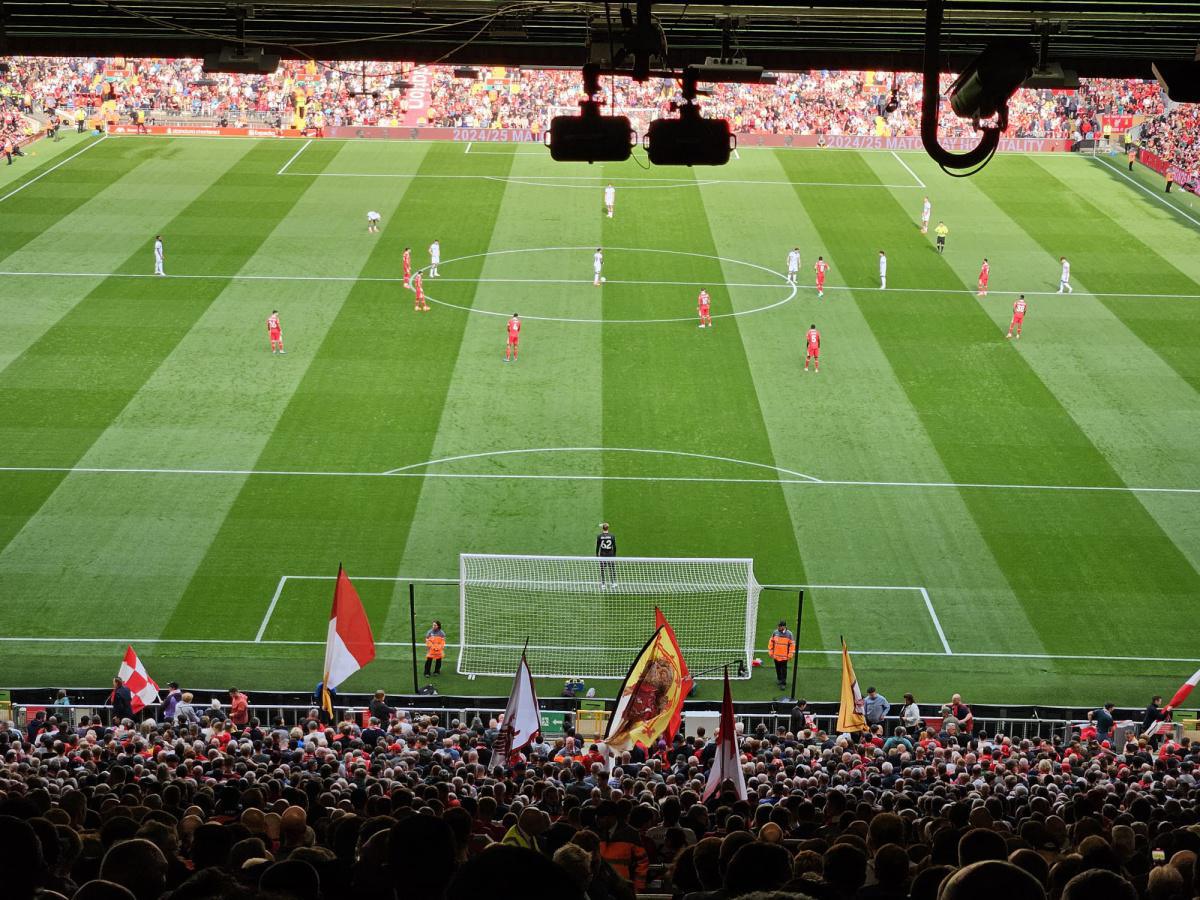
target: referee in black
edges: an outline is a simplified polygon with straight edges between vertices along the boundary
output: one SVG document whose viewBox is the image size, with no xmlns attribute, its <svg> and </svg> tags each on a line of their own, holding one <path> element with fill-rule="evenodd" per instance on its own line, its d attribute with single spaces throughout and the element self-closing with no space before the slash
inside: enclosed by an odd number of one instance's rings
<svg viewBox="0 0 1200 900">
<path fill-rule="evenodd" d="M 608 523 L 601 523 L 600 531 L 596 539 L 595 555 L 601 558 L 600 569 L 601 588 L 604 589 L 606 585 L 610 584 L 615 587 L 616 581 L 614 563 L 603 559 L 616 557 L 617 553 L 615 536 L 611 533 Z"/>
</svg>

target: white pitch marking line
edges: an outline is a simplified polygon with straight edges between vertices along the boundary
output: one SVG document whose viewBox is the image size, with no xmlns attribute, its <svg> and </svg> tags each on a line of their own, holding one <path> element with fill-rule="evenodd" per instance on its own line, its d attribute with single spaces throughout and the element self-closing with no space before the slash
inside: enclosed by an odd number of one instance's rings
<svg viewBox="0 0 1200 900">
<path fill-rule="evenodd" d="M 292 164 L 304 151 L 312 142 L 311 138 L 304 143 L 282 167 L 278 170 L 277 175 L 283 175 Z"/>
<path fill-rule="evenodd" d="M 165 279 L 286 281 L 309 282 L 365 282 L 402 283 L 402 277 L 315 275 L 261 275 L 236 273 L 232 274 L 168 274 Z M 35 271 L 0 270 L 0 277 L 126 278 L 164 278 L 145 273 Z M 870 286 L 827 285 L 825 291 L 847 291 L 893 293 L 916 293 L 940 295 L 976 295 L 976 289 L 893 287 L 884 290 Z M 1078 289 L 1074 292 L 1082 297 L 1104 298 L 1200 300 L 1200 294 L 1113 292 L 1091 292 Z M 1014 296 L 1020 295 L 1046 297 L 1060 296 L 1056 290 L 1039 291 L 990 290 L 989 295 Z M 611 281 L 607 284 L 694 286 L 700 282 L 667 282 Z M 537 250 L 568 250 L 581 248 L 531 248 L 530 250 L 498 251 L 480 255 L 494 255 L 507 252 L 531 252 Z M 693 321 L 695 316 L 678 319 L 662 320 L 622 320 L 627 322 L 648 323 L 674 321 Z M 733 283 L 723 286 L 753 288 L 774 286 L 748 283 Z M 602 322 L 606 324 L 618 324 L 617 320 L 592 320 L 564 319 L 569 322 Z M 463 279 L 439 278 L 438 281 L 499 281 L 503 279 Z M 740 260 L 722 260 L 772 271 Z M 651 250 L 643 247 L 641 252 L 662 252 L 685 253 L 681 251 Z M 540 283 L 535 280 L 512 280 L 516 283 Z M 812 285 L 798 285 L 797 288 L 812 289 Z M 702 254 L 684 254 L 712 258 Z M 573 279 L 560 283 L 577 283 Z M 587 279 L 577 282 L 592 284 Z"/>
<path fill-rule="evenodd" d="M 287 577 L 285 574 L 280 579 L 254 640 L 257 643 L 261 642 L 263 637 L 286 583 Z"/>
<path fill-rule="evenodd" d="M 1195 225 L 1200 226 L 1200 221 L 1190 215 L 1167 201 L 1160 195 L 1151 190 L 1124 172 L 1121 172 L 1119 168 L 1108 163 L 1106 160 L 1100 159 L 1100 163 L 1155 199 L 1157 201 L 1182 216 Z"/>
<path fill-rule="evenodd" d="M 403 473 L 418 468 L 464 460 L 516 455 L 552 453 L 623 453 L 676 456 L 680 457 L 730 463 L 768 470 L 812 482 L 817 482 L 821 480 L 807 474 L 772 465 L 720 456 L 681 451 L 641 448 L 597 447 L 565 447 L 561 448 L 530 448 L 480 452 L 435 459 L 396 468 L 385 473 L 391 475 Z"/>
<path fill-rule="evenodd" d="M 81 149 L 11 191 L 0 198 L 1 203 L 23 190 L 94 147 L 108 139 L 108 135 L 103 135 L 98 139 L 90 143 Z"/>
<path fill-rule="evenodd" d="M 734 150 L 733 148 L 732 154 L 733 158 L 740 161 L 740 156 L 736 147 Z"/>
<path fill-rule="evenodd" d="M 708 178 L 697 180 L 646 178 L 648 179 L 629 178 L 607 179 L 597 176 L 488 175 L 484 174 L 427 174 L 393 173 L 285 172 L 290 176 L 356 178 L 390 178 L 473 179 L 496 180 L 531 186 L 553 187 L 558 185 L 542 183 L 553 181 L 589 181 L 595 183 L 611 181 L 625 189 L 671 187 L 695 187 L 715 185 L 748 185 L 903 189 L 917 189 L 918 185 L 906 184 L 856 183 L 804 181 L 728 179 Z M 474 151 L 473 155 L 486 155 L 486 151 Z"/>
<path fill-rule="evenodd" d="M 912 177 L 920 188 L 925 189 L 926 185 L 915 172 L 895 151 L 891 151 L 891 154 Z"/>
<path fill-rule="evenodd" d="M 923 587 L 919 587 L 919 591 L 924 601 L 926 607 L 930 615 L 944 650 L 945 655 L 954 655 L 952 651 L 946 637 L 927 590 Z"/>
<path fill-rule="evenodd" d="M 268 640 L 259 642 L 249 639 L 184 639 L 141 637 L 137 638 L 79 637 L 30 637 L 5 635 L 0 637 L 0 642 L 7 643 L 102 644 L 239 645 L 276 646 L 324 646 L 326 641 L 284 640 Z M 1104 655 L 1090 656 L 1086 655 L 976 652 L 960 652 L 953 655 L 957 659 L 1019 659 L 1057 661 L 1160 663 L 1197 663 L 1196 657 L 1143 657 Z M 854 650 L 855 655 L 903 658 L 932 657 L 944 658 L 947 654 L 931 651 Z M 842 654 L 840 649 L 832 650 L 809 649 L 797 650 L 797 654 L 836 656 Z M 412 642 L 389 642 L 377 641 L 375 645 L 386 647 L 414 647 Z M 405 581 L 418 581 L 408 577 Z"/>
<path fill-rule="evenodd" d="M 811 476 L 792 478 L 748 478 L 685 476 L 632 476 L 612 475 L 492 473 L 451 473 L 407 471 L 389 472 L 166 468 L 145 467 L 0 466 L 0 473 L 51 473 L 117 475 L 129 474 L 223 476 L 412 478 L 476 480 L 584 481 L 645 482 L 658 483 L 681 482 L 822 487 L 838 486 L 855 487 L 886 487 L 924 489 L 974 489 L 1032 491 L 1059 491 L 1089 493 L 1103 493 L 1200 495 L 1200 488 L 1165 487 L 978 483 L 936 482 L 873 481 L 816 479 Z M 420 463 L 413 466 L 418 468 L 429 463 Z M 758 467 L 765 464 L 747 463 Z"/>
<path fill-rule="evenodd" d="M 471 147 L 473 142 L 467 142 L 465 149 L 464 154 L 469 154 L 471 150 Z"/>
</svg>

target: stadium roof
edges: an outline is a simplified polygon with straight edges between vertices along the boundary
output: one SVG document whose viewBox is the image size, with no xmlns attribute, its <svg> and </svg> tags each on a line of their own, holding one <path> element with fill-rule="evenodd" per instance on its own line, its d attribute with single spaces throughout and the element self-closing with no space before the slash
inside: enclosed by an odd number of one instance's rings
<svg viewBox="0 0 1200 900">
<path fill-rule="evenodd" d="M 170 56 L 199 55 L 236 36 L 240 10 L 246 40 L 283 56 L 349 59 L 399 59 L 429 62 L 579 66 L 586 60 L 586 43 L 605 18 L 605 4 L 542 0 L 530 2 L 491 0 L 321 0 L 299 4 L 290 0 L 256 0 L 252 5 L 205 0 L 0 0 L 0 52 L 11 54 Z M 719 53 L 722 23 L 733 18 L 732 45 L 738 55 L 774 71 L 819 68 L 919 69 L 923 42 L 925 0 L 848 0 L 804 5 L 758 0 L 752 3 L 653 5 L 669 46 L 668 63 L 676 66 Z M 1151 59 L 1193 60 L 1200 37 L 1200 2 L 1118 2 L 1114 0 L 947 0 L 943 42 L 947 68 L 958 68 L 990 39 L 1007 36 L 1035 40 L 1040 23 L 1051 22 L 1050 59 L 1089 76 L 1150 77 Z M 610 10 L 616 20 L 619 2 Z"/>
</svg>

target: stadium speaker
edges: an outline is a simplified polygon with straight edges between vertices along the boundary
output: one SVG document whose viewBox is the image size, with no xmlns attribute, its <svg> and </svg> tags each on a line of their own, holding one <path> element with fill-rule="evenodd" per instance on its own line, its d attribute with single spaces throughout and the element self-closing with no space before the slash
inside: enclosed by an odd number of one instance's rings
<svg viewBox="0 0 1200 900">
<path fill-rule="evenodd" d="M 657 165 L 723 165 L 728 163 L 736 142 L 728 121 L 721 119 L 707 119 L 685 113 L 680 119 L 658 119 L 651 122 L 644 143 L 651 163 Z"/>
<path fill-rule="evenodd" d="M 637 137 L 627 116 L 604 116 L 586 113 L 580 116 L 553 116 L 546 138 L 552 158 L 557 161 L 618 162 L 629 159 Z"/>
</svg>

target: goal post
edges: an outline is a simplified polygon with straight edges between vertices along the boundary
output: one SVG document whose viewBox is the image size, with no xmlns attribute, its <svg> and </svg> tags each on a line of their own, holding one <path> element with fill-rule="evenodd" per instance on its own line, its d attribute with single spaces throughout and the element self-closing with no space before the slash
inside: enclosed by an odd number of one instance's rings
<svg viewBox="0 0 1200 900">
<path fill-rule="evenodd" d="M 460 554 L 460 609 L 458 670 L 459 674 L 511 676 L 527 643 L 530 666 L 537 677 L 620 679 L 654 630 L 654 607 L 660 608 L 674 629 L 689 669 L 700 677 L 720 678 L 726 665 L 733 676 L 750 677 L 761 585 L 755 579 L 752 559 L 726 558 L 581 557 L 486 554 Z"/>
</svg>

